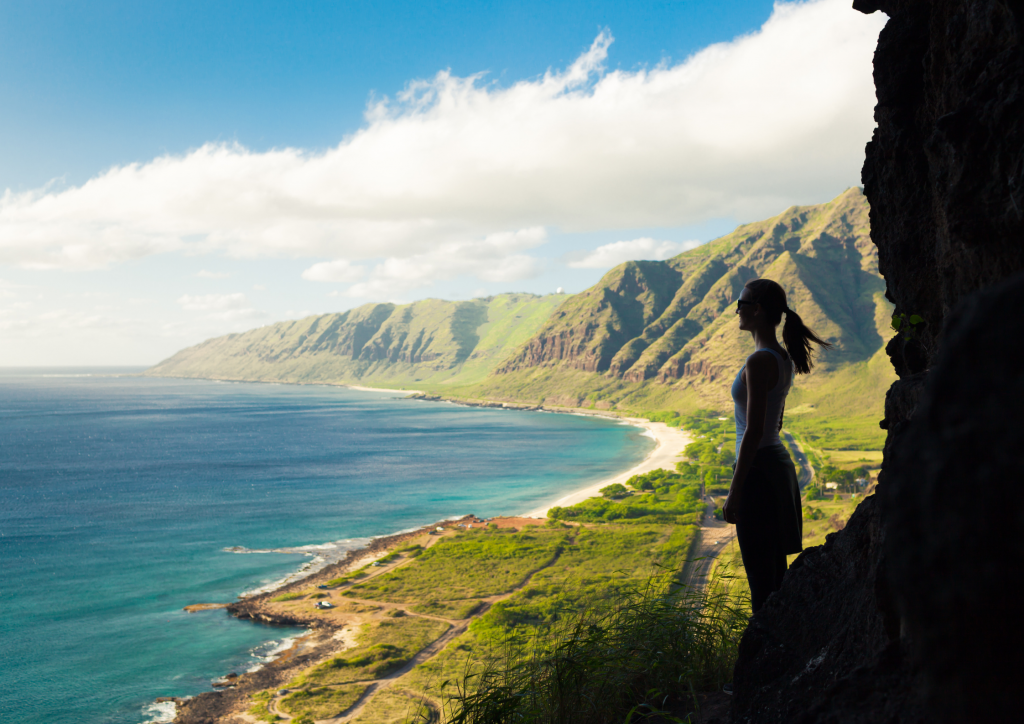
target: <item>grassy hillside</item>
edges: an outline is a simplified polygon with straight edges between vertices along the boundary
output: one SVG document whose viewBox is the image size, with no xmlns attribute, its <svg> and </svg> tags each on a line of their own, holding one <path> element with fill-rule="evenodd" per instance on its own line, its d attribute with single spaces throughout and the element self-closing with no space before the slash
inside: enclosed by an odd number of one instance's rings
<svg viewBox="0 0 1024 724">
<path fill-rule="evenodd" d="M 369 304 L 343 313 L 312 317 L 213 339 L 180 352 L 148 371 L 152 375 L 307 383 L 357 383 L 418 389 L 453 397 L 634 412 L 730 409 L 729 384 L 753 347 L 749 336 L 736 328 L 734 302 L 745 281 L 760 276 L 776 279 L 788 291 L 789 303 L 816 332 L 836 346 L 820 356 L 813 375 L 798 377 L 787 411 L 787 426 L 805 439 L 831 449 L 880 449 L 883 436 L 878 427 L 885 390 L 896 377 L 884 353 L 891 311 L 877 267 L 877 252 L 868 235 L 868 204 L 858 188 L 851 188 L 829 203 L 791 208 L 768 220 L 742 225 L 730 234 L 668 260 L 627 262 L 609 271 L 599 283 L 575 296 L 510 294 L 462 302 L 429 299 L 407 305 Z"/>
<path fill-rule="evenodd" d="M 538 367 L 555 367 L 599 373 L 636 383 L 651 379 L 671 385 L 681 382 L 703 387 L 735 372 L 749 353 L 750 336 L 738 330 L 733 320 L 734 302 L 746 281 L 760 276 L 775 279 L 788 291 L 789 303 L 816 332 L 836 345 L 836 350 L 821 361 L 823 370 L 834 370 L 845 364 L 868 360 L 881 347 L 888 322 L 886 314 L 879 315 L 879 305 L 885 306 L 884 283 L 877 271 L 877 252 L 868 235 L 868 204 L 858 188 L 852 188 L 829 203 L 807 207 L 793 207 L 774 218 L 740 227 L 731 234 L 663 262 L 628 262 L 608 272 L 599 284 L 566 301 L 527 344 L 496 370 L 500 376 Z M 707 395 L 723 397 L 709 389 Z"/>
<path fill-rule="evenodd" d="M 566 301 L 521 349 L 480 384 L 457 391 L 465 396 L 613 410 L 730 410 L 729 385 L 753 347 L 749 334 L 737 329 L 734 302 L 746 280 L 760 276 L 775 279 L 786 289 L 790 305 L 816 332 L 836 347 L 819 357 L 813 374 L 796 378 L 786 425 L 808 441 L 821 439 L 834 449 L 880 449 L 884 434 L 876 425 L 882 414 L 884 392 L 896 377 L 884 353 L 891 310 L 877 266 L 877 252 L 869 237 L 867 201 L 854 187 L 827 204 L 791 208 L 771 219 L 739 227 L 731 234 L 663 262 L 630 262 L 613 269 L 595 286 Z"/>
<path fill-rule="evenodd" d="M 546 320 L 556 306 L 566 298 L 562 295 L 506 294 L 463 302 L 428 299 L 406 305 L 368 304 L 346 312 L 269 325 L 243 333 L 215 338 L 181 351 L 146 372 L 158 376 L 306 383 L 356 383 L 433 388 L 453 384 L 467 385 L 481 381 L 516 348 L 524 343 Z"/>
</svg>

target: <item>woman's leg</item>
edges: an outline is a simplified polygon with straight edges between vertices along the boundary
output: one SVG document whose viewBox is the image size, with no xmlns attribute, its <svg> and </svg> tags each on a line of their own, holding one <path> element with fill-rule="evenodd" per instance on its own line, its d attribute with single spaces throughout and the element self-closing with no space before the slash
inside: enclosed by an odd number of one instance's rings
<svg viewBox="0 0 1024 724">
<path fill-rule="evenodd" d="M 785 571 L 786 560 L 784 555 L 779 553 L 777 543 L 767 526 L 762 525 L 756 520 L 745 520 L 743 515 L 737 525 L 737 537 L 746 574 L 751 592 L 751 604 L 754 614 L 758 611 L 772 592 L 778 589 Z M 779 559 L 781 555 L 781 570 Z"/>
<path fill-rule="evenodd" d="M 774 556 L 775 560 L 773 568 L 775 575 L 773 583 L 772 592 L 776 591 L 780 589 L 788 566 L 787 561 L 787 556 L 777 548 Z"/>
</svg>

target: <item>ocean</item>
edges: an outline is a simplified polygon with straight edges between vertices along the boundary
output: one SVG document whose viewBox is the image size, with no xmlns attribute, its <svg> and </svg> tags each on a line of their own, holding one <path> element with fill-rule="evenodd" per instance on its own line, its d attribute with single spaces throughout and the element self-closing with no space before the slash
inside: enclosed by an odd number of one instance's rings
<svg viewBox="0 0 1024 724">
<path fill-rule="evenodd" d="M 189 696 L 209 690 L 212 679 L 260 665 L 302 631 L 239 622 L 220 610 L 189 614 L 182 610 L 187 604 L 225 602 L 285 578 L 315 560 L 305 553 L 336 556 L 375 537 L 470 513 L 485 517 L 522 513 L 639 463 L 655 445 L 640 429 L 599 418 L 460 406 L 403 399 L 393 393 L 339 388 L 133 377 L 140 369 L 0 369 L 0 682 L 0 720 L 29 724 L 135 724 L 167 720 L 170 708 L 152 703 L 159 696 Z"/>
</svg>

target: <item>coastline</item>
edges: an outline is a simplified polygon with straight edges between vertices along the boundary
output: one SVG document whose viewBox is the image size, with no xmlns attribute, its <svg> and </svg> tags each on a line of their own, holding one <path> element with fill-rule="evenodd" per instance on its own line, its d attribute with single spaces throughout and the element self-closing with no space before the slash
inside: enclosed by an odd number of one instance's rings
<svg viewBox="0 0 1024 724">
<path fill-rule="evenodd" d="M 694 441 L 691 435 L 679 428 L 673 428 L 661 422 L 651 422 L 642 418 L 618 418 L 624 423 L 643 428 L 655 441 L 656 446 L 641 463 L 617 475 L 587 485 L 559 498 L 551 503 L 523 514 L 522 517 L 535 518 L 546 518 L 548 510 L 554 507 L 565 507 L 577 504 L 589 498 L 599 496 L 600 489 L 615 483 L 624 484 L 633 476 L 661 468 L 675 472 L 675 465 L 686 446 Z"/>
<path fill-rule="evenodd" d="M 185 608 L 191 613 L 224 609 L 231 618 L 271 626 L 286 626 L 304 629 L 305 633 L 286 639 L 282 648 L 240 677 L 218 679 L 217 690 L 186 698 L 162 697 L 153 704 L 163 704 L 162 717 L 167 717 L 172 706 L 174 722 L 186 712 L 185 720 L 233 707 L 236 696 L 251 688 L 275 688 L 298 666 L 337 650 L 339 637 L 351 637 L 353 632 L 321 611 L 308 615 L 276 610 L 271 599 L 312 586 L 325 586 L 327 582 L 370 566 L 412 540 L 432 536 L 430 544 L 456 532 L 456 528 L 488 524 L 521 529 L 525 526 L 542 525 L 550 507 L 572 505 L 599 494 L 601 488 L 614 483 L 624 483 L 632 476 L 660 468 L 672 470 L 692 436 L 682 430 L 641 418 L 624 417 L 604 411 L 446 398 L 417 391 L 349 385 L 338 385 L 358 391 L 388 393 L 426 401 L 445 402 L 462 406 L 490 407 L 599 417 L 640 428 L 656 444 L 641 462 L 616 475 L 579 486 L 579 481 L 560 493 L 558 499 L 523 514 L 512 511 L 486 521 L 472 515 L 441 520 L 425 526 L 362 539 L 308 545 L 286 551 L 311 556 L 299 569 L 282 579 L 242 594 L 232 603 L 195 603 Z M 265 552 L 240 549 L 228 550 L 234 553 Z M 389 567 L 373 569 L 375 575 L 388 571 Z"/>
<path fill-rule="evenodd" d="M 404 394 L 407 398 L 430 402 L 440 402 L 472 407 L 484 407 L 598 417 L 641 428 L 655 441 L 655 447 L 641 462 L 620 473 L 577 488 L 549 503 L 524 513 L 509 512 L 497 519 L 545 520 L 551 507 L 566 507 L 600 495 L 600 489 L 615 483 L 625 484 L 631 477 L 661 468 L 673 470 L 685 448 L 694 438 L 684 430 L 642 418 L 625 417 L 608 412 L 587 409 L 448 398 L 419 391 L 334 383 L 339 386 L 359 391 Z M 474 514 L 445 519 L 417 528 L 404 530 L 363 539 L 366 544 L 343 548 L 332 556 L 324 556 L 321 549 L 350 541 L 338 541 L 326 544 L 312 544 L 288 551 L 314 556 L 293 573 L 278 581 L 241 594 L 231 604 L 195 604 L 197 611 L 208 605 L 227 608 L 231 615 L 239 618 L 247 603 L 253 603 L 307 583 L 321 574 L 339 575 L 373 563 L 400 543 L 442 525 L 470 520 L 481 522 Z M 279 625 L 303 625 L 297 622 L 262 619 L 267 623 Z M 238 553 L 255 552 L 242 549 L 229 551 Z"/>
</svg>

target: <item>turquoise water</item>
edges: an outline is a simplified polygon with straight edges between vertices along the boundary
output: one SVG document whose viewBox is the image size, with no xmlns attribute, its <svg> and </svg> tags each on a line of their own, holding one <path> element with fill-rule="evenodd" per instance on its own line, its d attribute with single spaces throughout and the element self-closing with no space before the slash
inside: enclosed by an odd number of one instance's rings
<svg viewBox="0 0 1024 724">
<path fill-rule="evenodd" d="M 234 620 L 221 611 L 184 614 L 185 604 L 226 601 L 295 572 L 311 559 L 294 553 L 228 553 L 230 546 L 261 551 L 334 542 L 335 553 L 374 537 L 472 512 L 485 517 L 523 512 L 639 462 L 654 445 L 639 429 L 595 418 L 465 407 L 400 399 L 389 393 L 327 388 L 106 376 L 131 370 L 8 370 L 0 370 L 0 652 L 0 721 L 27 724 L 135 724 L 160 718 L 151 704 L 157 696 L 186 696 L 210 690 L 211 679 L 255 666 L 297 630 L 271 628 Z"/>
</svg>

